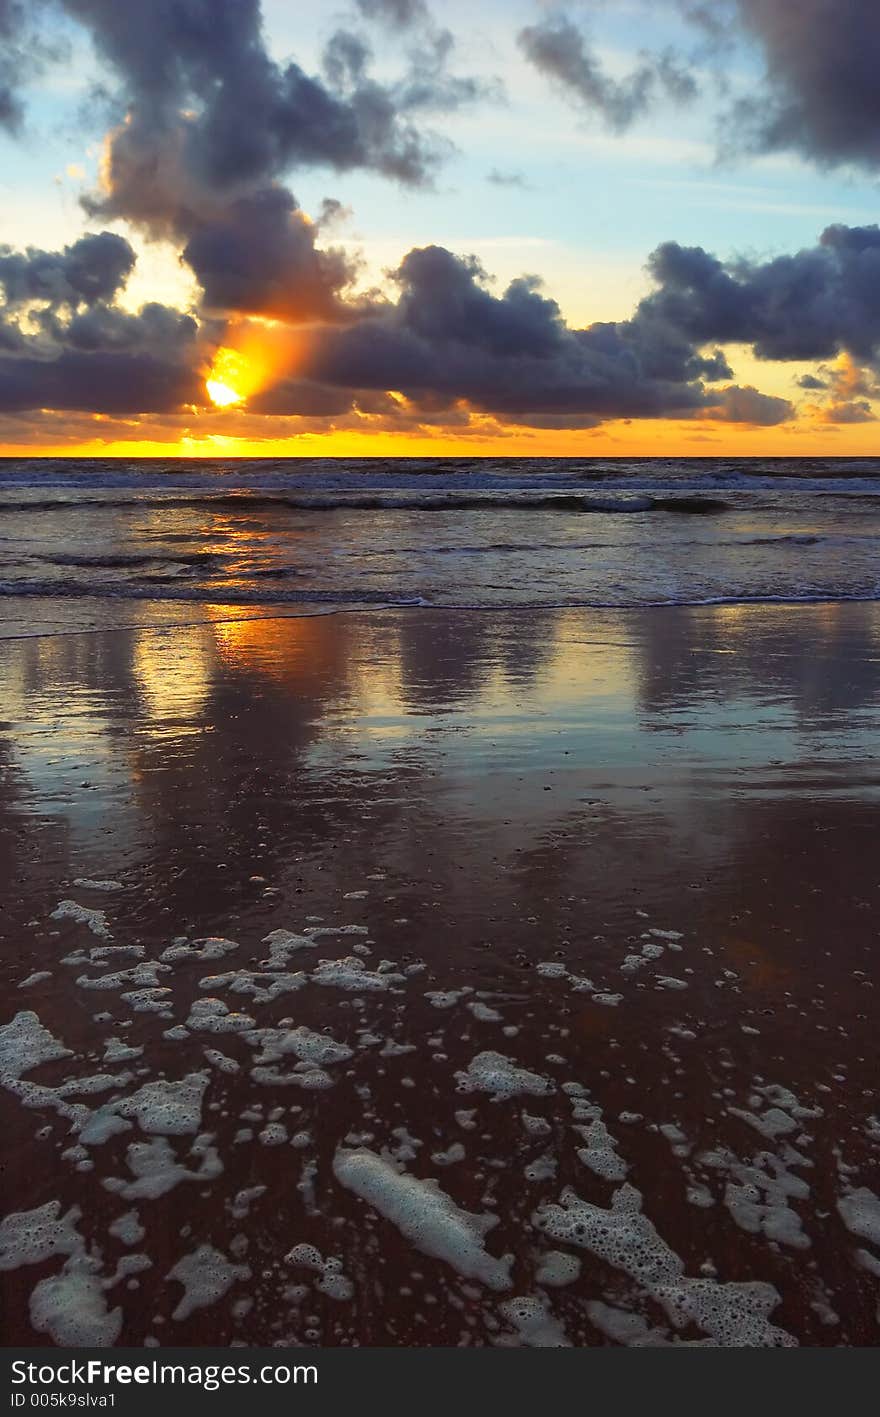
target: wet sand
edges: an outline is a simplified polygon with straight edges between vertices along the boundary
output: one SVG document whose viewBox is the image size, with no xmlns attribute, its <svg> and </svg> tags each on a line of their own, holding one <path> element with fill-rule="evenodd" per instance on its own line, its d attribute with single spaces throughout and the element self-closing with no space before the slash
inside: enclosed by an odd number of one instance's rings
<svg viewBox="0 0 880 1417">
<path fill-rule="evenodd" d="M 54 1093 L 4 1088 L 4 1213 L 78 1206 L 64 1247 L 28 1263 L 1 1242 L 5 1344 L 73 1342 L 70 1313 L 89 1299 L 98 1332 L 123 1344 L 421 1345 L 715 1341 L 861 1345 L 876 1343 L 880 1237 L 877 1012 L 879 608 L 841 604 L 613 612 L 449 613 L 421 610 L 238 620 L 23 638 L 0 645 L 0 923 L 7 1019 L 28 1010 L 72 1053 L 20 1073 Z M 200 1117 L 171 1133 L 163 1110 L 113 1108 L 147 1084 L 205 1073 Z M 153 1011 L 134 1007 L 147 975 L 92 989 L 91 980 L 150 964 L 181 937 L 235 942 L 212 958 L 181 950 L 154 973 Z M 139 1197 L 130 1147 L 192 1172 L 156 1198 Z M 409 1188 L 404 1221 L 389 1176 L 396 1167 L 451 1197 L 441 1216 L 431 1187 Z M 168 1272 L 204 1244 L 203 1263 L 179 1316 L 183 1285 Z M 109 939 L 56 908 L 64 899 L 104 913 Z M 276 929 L 301 937 L 281 969 L 263 968 Z M 120 1129 L 84 1147 L 78 1133 L 102 1106 Z M 103 1057 L 108 1038 L 144 1052 L 116 1063 Z M 311 1032 L 342 1045 L 322 1066 Z M 108 1228 L 134 1210 L 129 1244 Z M 341 982 L 319 960 L 353 959 Z M 567 1187 L 583 1202 L 573 1221 L 560 1200 Z M 103 1091 L 63 1087 L 107 1073 Z M 304 974 L 267 999 L 273 976 Z M 453 1206 L 497 1223 L 458 1220 Z"/>
</svg>

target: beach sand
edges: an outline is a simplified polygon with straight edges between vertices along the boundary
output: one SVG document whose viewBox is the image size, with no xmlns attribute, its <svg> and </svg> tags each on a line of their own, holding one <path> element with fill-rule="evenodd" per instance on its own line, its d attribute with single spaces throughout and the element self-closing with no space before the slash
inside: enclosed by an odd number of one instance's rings
<svg viewBox="0 0 880 1417">
<path fill-rule="evenodd" d="M 19 1024 L 6 1060 L 4 1211 L 80 1211 L 34 1254 L 9 1228 L 0 1234 L 6 1344 L 85 1341 L 74 1314 L 93 1313 L 88 1338 L 130 1344 L 422 1345 L 697 1341 L 865 1346 L 876 1341 L 880 1230 L 877 1117 L 878 699 L 880 609 L 872 604 L 606 612 L 386 611 L 293 618 L 218 612 L 211 623 L 30 636 L 0 646 L 0 928 L 7 1017 L 30 1010 L 71 1055 L 26 1066 Z M 148 1092 L 126 1110 L 113 1099 L 202 1072 L 187 1094 Z M 179 937 L 235 942 L 227 948 L 159 957 Z M 280 929 L 274 961 L 289 978 L 274 998 L 266 936 Z M 127 969 L 137 974 L 95 989 L 90 982 Z M 68 900 L 101 915 L 84 918 L 57 907 Z M 395 1168 L 440 1187 L 399 1183 Z M 567 1186 L 585 1205 L 559 1207 Z M 318 960 L 354 960 L 335 973 Z"/>
</svg>

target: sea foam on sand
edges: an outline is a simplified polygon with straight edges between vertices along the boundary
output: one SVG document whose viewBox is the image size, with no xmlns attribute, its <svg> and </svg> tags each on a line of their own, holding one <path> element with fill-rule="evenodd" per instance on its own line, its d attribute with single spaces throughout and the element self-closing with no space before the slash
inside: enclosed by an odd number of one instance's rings
<svg viewBox="0 0 880 1417">
<path fill-rule="evenodd" d="M 463 1210 L 431 1179 L 420 1180 L 400 1172 L 380 1156 L 364 1147 L 352 1150 L 338 1149 L 332 1167 L 339 1183 L 359 1196 L 388 1220 L 422 1253 L 446 1262 L 462 1276 L 478 1280 L 492 1290 L 502 1291 L 511 1287 L 511 1257 L 496 1258 L 485 1251 L 484 1237 L 498 1222 L 498 1217 L 487 1214 L 477 1215 Z"/>
</svg>

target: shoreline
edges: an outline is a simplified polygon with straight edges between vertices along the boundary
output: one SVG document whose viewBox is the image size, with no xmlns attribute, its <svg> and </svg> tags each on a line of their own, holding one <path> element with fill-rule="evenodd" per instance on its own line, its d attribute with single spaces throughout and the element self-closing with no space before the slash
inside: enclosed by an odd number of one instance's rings
<svg viewBox="0 0 880 1417">
<path fill-rule="evenodd" d="M 257 607 L 270 613 L 239 615 L 154 623 L 147 622 L 33 630 L 20 634 L 4 634 L 4 621 L 0 617 L 0 644 L 21 640 L 67 636 L 124 633 L 164 633 L 169 630 L 194 628 L 199 626 L 316 618 L 334 616 L 407 613 L 538 616 L 558 614 L 591 614 L 627 617 L 655 611 L 680 612 L 737 608 L 804 610 L 880 604 L 880 593 L 844 596 L 764 597 L 736 597 L 713 599 L 623 604 L 605 603 L 557 602 L 520 604 L 436 604 L 391 602 L 359 605 L 326 603 L 323 608 L 293 610 L 281 607 L 283 602 L 188 601 L 182 602 L 211 606 L 239 605 L 243 611 Z M 102 606 L 123 604 L 129 600 L 151 604 L 150 597 L 94 597 Z M 87 596 L 66 598 L 45 598 L 52 604 L 77 604 Z M 156 604 L 182 603 L 160 598 L 152 602 Z M 19 597 L 29 607 L 31 597 Z M 17 598 L 10 595 L 0 606 Z"/>
</svg>

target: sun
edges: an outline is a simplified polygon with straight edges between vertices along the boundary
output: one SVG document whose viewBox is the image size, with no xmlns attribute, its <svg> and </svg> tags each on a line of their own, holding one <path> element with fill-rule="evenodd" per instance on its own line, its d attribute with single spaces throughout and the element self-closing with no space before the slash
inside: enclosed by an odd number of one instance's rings
<svg viewBox="0 0 880 1417">
<path fill-rule="evenodd" d="M 240 352 L 225 346 L 218 349 L 205 381 L 206 390 L 211 400 L 217 407 L 224 408 L 243 403 L 250 391 L 252 380 L 248 362 Z"/>
<path fill-rule="evenodd" d="M 221 381 L 213 379 L 206 379 L 206 389 L 213 403 L 219 407 L 227 407 L 243 401 L 243 395 Z"/>
<path fill-rule="evenodd" d="M 204 366 L 204 385 L 208 397 L 215 407 L 222 410 L 239 409 L 282 377 L 291 373 L 302 350 L 303 336 L 285 325 L 266 319 L 249 318 L 230 323 L 226 331 L 226 342 L 217 348 L 209 365 Z"/>
</svg>

